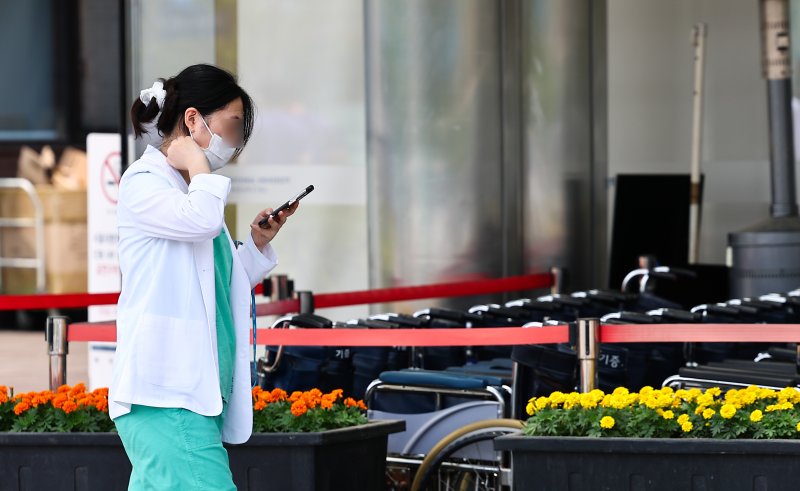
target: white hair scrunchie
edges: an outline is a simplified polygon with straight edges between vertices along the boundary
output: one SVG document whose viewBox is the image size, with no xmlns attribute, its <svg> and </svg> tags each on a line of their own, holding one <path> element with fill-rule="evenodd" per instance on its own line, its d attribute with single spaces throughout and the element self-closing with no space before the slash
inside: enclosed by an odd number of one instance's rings
<svg viewBox="0 0 800 491">
<path fill-rule="evenodd" d="M 158 105 L 159 109 L 163 108 L 166 95 L 166 92 L 163 87 L 163 82 L 159 81 L 156 81 L 151 88 L 145 89 L 140 92 L 139 99 L 147 106 L 154 97 Z"/>
</svg>

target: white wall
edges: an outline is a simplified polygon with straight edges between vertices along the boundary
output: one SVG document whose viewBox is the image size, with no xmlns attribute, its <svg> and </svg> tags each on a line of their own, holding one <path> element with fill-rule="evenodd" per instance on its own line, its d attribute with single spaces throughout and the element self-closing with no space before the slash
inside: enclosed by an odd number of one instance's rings
<svg viewBox="0 0 800 491">
<path fill-rule="evenodd" d="M 768 216 L 770 194 L 767 125 L 766 82 L 761 78 L 758 0 L 608 0 L 608 69 L 609 177 L 624 173 L 689 173 L 691 152 L 693 51 L 691 40 L 692 26 L 699 21 L 707 23 L 706 55 L 705 112 L 702 165 L 705 178 L 700 260 L 707 263 L 724 263 L 727 233 L 741 229 Z M 610 185 L 609 192 L 612 201 L 614 189 Z"/>
</svg>

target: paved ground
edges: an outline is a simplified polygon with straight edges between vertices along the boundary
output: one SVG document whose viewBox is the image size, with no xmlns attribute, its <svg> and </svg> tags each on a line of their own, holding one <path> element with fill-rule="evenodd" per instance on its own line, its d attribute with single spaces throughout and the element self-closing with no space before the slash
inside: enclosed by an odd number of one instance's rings
<svg viewBox="0 0 800 491">
<path fill-rule="evenodd" d="M 13 386 L 16 392 L 39 391 L 48 389 L 49 367 L 46 343 L 43 332 L 31 331 L 0 330 L 0 385 Z M 71 385 L 81 382 L 88 382 L 88 347 L 86 343 L 71 343 L 67 360 L 67 382 Z"/>
</svg>

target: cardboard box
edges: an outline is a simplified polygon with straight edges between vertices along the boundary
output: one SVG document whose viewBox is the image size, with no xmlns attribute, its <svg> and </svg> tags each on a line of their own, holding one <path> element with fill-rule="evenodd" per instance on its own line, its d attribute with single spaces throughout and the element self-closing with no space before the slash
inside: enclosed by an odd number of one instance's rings
<svg viewBox="0 0 800 491">
<path fill-rule="evenodd" d="M 50 293 L 85 292 L 87 288 L 87 251 L 86 192 L 58 190 L 48 185 L 35 186 L 44 211 L 44 249 L 46 280 L 46 291 Z M 0 229 L 0 253 L 3 257 L 34 258 L 36 253 L 35 228 L 7 227 Z M 34 216 L 34 207 L 25 193 L 19 190 L 0 189 L 0 216 L 4 217 L 29 218 Z M 20 294 L 36 292 L 36 274 L 34 269 L 16 268 L 2 268 L 2 292 Z"/>
</svg>

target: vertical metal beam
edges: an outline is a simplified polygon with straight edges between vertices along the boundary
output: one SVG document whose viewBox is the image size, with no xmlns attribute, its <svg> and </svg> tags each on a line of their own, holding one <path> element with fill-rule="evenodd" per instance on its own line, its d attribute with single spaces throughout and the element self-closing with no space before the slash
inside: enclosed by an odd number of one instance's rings
<svg viewBox="0 0 800 491">
<path fill-rule="evenodd" d="M 596 247 L 592 247 L 590 252 L 592 265 L 590 276 L 592 285 L 601 285 L 607 283 L 608 273 L 608 256 L 607 252 L 608 234 L 608 191 L 607 187 L 608 171 L 608 122 L 607 25 L 607 0 L 588 0 L 590 18 L 589 55 L 590 96 L 589 107 L 591 126 L 590 154 L 591 158 L 590 176 L 591 196 L 589 215 L 591 215 L 589 236 Z"/>
<path fill-rule="evenodd" d="M 521 47 L 522 35 L 522 20 L 520 0 L 505 0 L 498 3 L 500 25 L 498 30 L 500 50 L 500 68 L 501 72 L 500 101 L 502 131 L 500 152 L 501 158 L 502 224 L 502 276 L 510 276 L 522 274 L 524 270 L 523 207 L 524 182 L 523 177 L 522 100 L 522 51 Z"/>
<path fill-rule="evenodd" d="M 793 128 L 791 101 L 792 97 L 791 74 L 789 8 L 789 0 L 760 0 L 760 15 L 762 39 L 762 72 L 768 83 L 768 94 L 771 176 L 772 192 L 771 213 L 773 217 L 797 216 L 798 212 L 795 184 Z"/>
<path fill-rule="evenodd" d="M 121 175 L 125 172 L 130 163 L 129 159 L 128 130 L 128 125 L 129 111 L 131 103 L 128 96 L 129 88 L 128 86 L 130 70 L 130 60 L 128 47 L 129 41 L 129 30 L 128 26 L 129 12 L 129 4 L 128 0 L 119 0 L 118 4 L 119 26 L 119 73 L 120 95 L 120 155 Z"/>
</svg>

